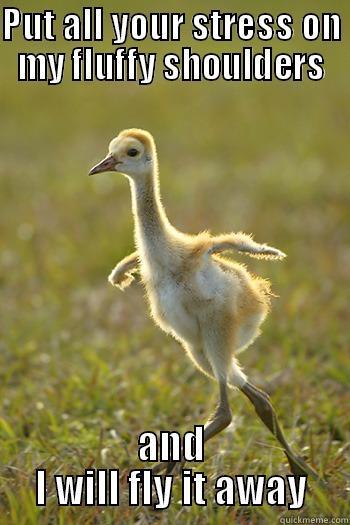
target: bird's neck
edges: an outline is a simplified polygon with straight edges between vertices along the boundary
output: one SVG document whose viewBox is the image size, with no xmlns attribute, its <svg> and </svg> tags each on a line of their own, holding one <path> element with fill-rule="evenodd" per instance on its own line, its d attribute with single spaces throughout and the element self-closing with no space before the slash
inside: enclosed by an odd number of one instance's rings
<svg viewBox="0 0 350 525">
<path fill-rule="evenodd" d="M 136 242 L 139 249 L 143 248 L 147 251 L 161 249 L 168 243 L 170 234 L 172 227 L 167 217 L 163 206 L 161 202 L 157 169 L 154 169 L 149 175 L 141 180 L 131 180 L 132 206 L 135 224 L 135 228 Z"/>
</svg>

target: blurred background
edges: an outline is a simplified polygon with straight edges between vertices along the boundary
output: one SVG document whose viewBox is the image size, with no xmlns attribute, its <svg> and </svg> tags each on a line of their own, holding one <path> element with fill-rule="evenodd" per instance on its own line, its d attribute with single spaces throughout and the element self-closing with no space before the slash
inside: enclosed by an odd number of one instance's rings
<svg viewBox="0 0 350 525">
<path fill-rule="evenodd" d="M 252 413 L 247 403 L 236 393 L 232 394 L 233 423 L 224 434 L 208 444 L 203 468 L 208 477 L 208 508 L 181 508 L 181 487 L 174 487 L 174 504 L 163 514 L 154 516 L 149 509 L 57 508 L 51 474 L 82 473 L 85 468 L 120 468 L 122 476 L 137 465 L 137 436 L 145 430 L 188 430 L 205 421 L 215 402 L 215 386 L 191 366 L 180 347 L 154 327 L 148 316 L 142 288 L 135 284 L 123 294 L 107 284 L 107 276 L 118 260 L 133 250 L 133 228 L 127 180 L 115 173 L 88 179 L 88 169 L 105 155 L 110 139 L 124 128 L 139 127 L 149 130 L 155 137 L 159 153 L 162 196 L 170 219 L 179 229 L 194 233 L 208 228 L 214 233 L 237 230 L 253 233 L 258 241 L 270 243 L 289 254 L 285 262 L 275 263 L 239 258 L 249 269 L 271 280 L 277 298 L 261 337 L 240 359 L 249 375 L 270 392 L 291 442 L 330 482 L 328 494 L 312 491 L 299 515 L 344 516 L 349 513 L 349 323 L 350 207 L 349 147 L 350 113 L 349 99 L 350 57 L 347 31 L 350 9 L 344 2 L 332 2 L 332 10 L 343 15 L 343 42 L 302 41 L 299 24 L 305 12 L 329 12 L 329 2 L 313 0 L 307 3 L 270 1 L 267 6 L 255 1 L 241 3 L 216 2 L 215 8 L 227 12 L 289 12 L 294 16 L 295 37 L 289 42 L 272 41 L 274 52 L 321 52 L 325 59 L 326 78 L 322 81 L 249 83 L 210 82 L 190 83 L 162 81 L 160 66 L 154 85 L 140 86 L 136 83 L 71 83 L 69 68 L 62 85 L 17 82 L 17 52 L 67 51 L 67 61 L 72 48 L 85 43 L 48 42 L 26 43 L 17 29 L 15 42 L 1 42 L 0 221 L 1 348 L 0 353 L 0 508 L 0 523 L 63 523 L 174 523 L 224 523 L 233 518 L 245 523 L 262 523 L 286 515 L 286 508 L 214 508 L 211 501 L 212 480 L 221 474 L 287 474 L 283 453 Z M 151 11 L 185 11 L 187 22 L 182 43 L 200 53 L 240 51 L 245 44 L 190 41 L 191 14 L 210 11 L 214 5 L 207 0 L 184 7 L 175 2 L 153 2 Z M 55 9 L 57 35 L 65 12 L 82 12 L 83 1 L 58 3 L 17 1 L 15 6 L 26 12 Z M 50 490 L 46 509 L 35 508 L 34 468 L 47 468 Z M 95 50 L 111 51 L 108 12 L 129 12 L 129 2 L 105 2 L 105 42 L 96 45 Z M 179 50 L 179 43 L 139 42 L 139 51 L 155 51 L 161 54 Z M 133 12 L 149 12 L 151 7 L 137 0 L 132 6 Z M 264 43 L 253 41 L 254 50 L 262 49 Z"/>
</svg>

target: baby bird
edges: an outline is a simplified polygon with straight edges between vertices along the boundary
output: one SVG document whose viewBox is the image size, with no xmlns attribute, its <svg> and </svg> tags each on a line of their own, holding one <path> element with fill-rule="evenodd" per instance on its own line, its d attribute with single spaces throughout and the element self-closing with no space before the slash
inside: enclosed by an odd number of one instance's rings
<svg viewBox="0 0 350 525">
<path fill-rule="evenodd" d="M 270 287 L 268 282 L 252 275 L 240 264 L 225 259 L 221 254 L 226 251 L 235 250 L 253 257 L 276 260 L 285 258 L 285 254 L 276 248 L 255 242 L 250 236 L 242 233 L 234 233 L 213 237 L 207 231 L 194 236 L 180 232 L 169 222 L 160 198 L 157 153 L 153 137 L 149 132 L 138 129 L 130 129 L 123 131 L 111 141 L 107 157 L 90 170 L 90 175 L 109 171 L 121 173 L 129 179 L 132 197 L 132 209 L 134 218 L 136 251 L 119 262 L 109 276 L 109 283 L 123 290 L 133 282 L 135 271 L 139 270 L 145 287 L 153 319 L 158 326 L 177 340 L 197 367 L 205 374 L 215 379 L 218 384 L 219 396 L 218 406 L 204 427 L 204 441 L 209 440 L 230 424 L 232 418 L 228 398 L 228 387 L 238 388 L 253 405 L 258 416 L 280 442 L 294 475 L 318 475 L 303 460 L 294 453 L 286 440 L 268 395 L 250 382 L 237 361 L 237 354 L 251 344 L 259 334 L 259 327 L 268 314 L 270 301 Z M 155 471 L 173 472 L 176 465 L 172 462 L 155 466 Z"/>
</svg>

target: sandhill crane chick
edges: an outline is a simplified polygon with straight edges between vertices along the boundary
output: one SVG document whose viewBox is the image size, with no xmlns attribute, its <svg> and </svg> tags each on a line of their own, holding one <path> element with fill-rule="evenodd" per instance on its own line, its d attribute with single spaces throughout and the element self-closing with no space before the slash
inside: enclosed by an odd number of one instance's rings
<svg viewBox="0 0 350 525">
<path fill-rule="evenodd" d="M 285 254 L 276 248 L 255 242 L 251 237 L 242 233 L 232 233 L 215 237 L 206 232 L 194 236 L 180 232 L 169 222 L 160 198 L 157 152 L 152 134 L 139 129 L 131 129 L 123 131 L 111 141 L 107 157 L 90 170 L 91 175 L 109 171 L 121 173 L 129 179 L 132 197 L 132 209 L 134 218 L 136 251 L 119 262 L 109 276 L 110 283 L 123 290 L 133 282 L 135 271 L 139 270 L 146 290 L 153 319 L 158 326 L 178 340 L 197 367 L 204 373 L 217 381 L 219 389 L 219 404 L 204 427 L 204 441 L 210 439 L 231 423 L 231 413 L 228 400 L 228 387 L 238 388 L 252 403 L 258 416 L 279 441 L 287 457 L 292 472 L 297 475 L 317 475 L 303 460 L 294 453 L 285 438 L 268 395 L 250 382 L 240 366 L 237 357 L 238 352 L 250 345 L 259 334 L 259 328 L 269 311 L 270 297 L 270 287 L 267 281 L 251 275 L 242 265 L 225 259 L 221 254 L 231 249 L 254 257 L 279 260 L 284 258 Z M 172 472 L 176 463 L 158 464 L 154 470 Z"/>
</svg>

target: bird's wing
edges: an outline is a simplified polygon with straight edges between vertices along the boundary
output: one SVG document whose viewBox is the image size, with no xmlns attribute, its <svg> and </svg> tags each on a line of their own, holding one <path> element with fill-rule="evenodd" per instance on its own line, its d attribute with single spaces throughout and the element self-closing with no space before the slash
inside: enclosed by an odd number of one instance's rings
<svg viewBox="0 0 350 525">
<path fill-rule="evenodd" d="M 237 250 L 237 251 L 248 255 L 255 258 L 261 258 L 273 260 L 277 260 L 285 258 L 286 254 L 276 248 L 269 246 L 266 244 L 262 244 L 255 242 L 251 236 L 240 232 L 238 233 L 233 233 L 219 236 L 212 239 L 212 245 L 208 251 L 209 255 L 214 254 L 229 250 Z"/>
</svg>

